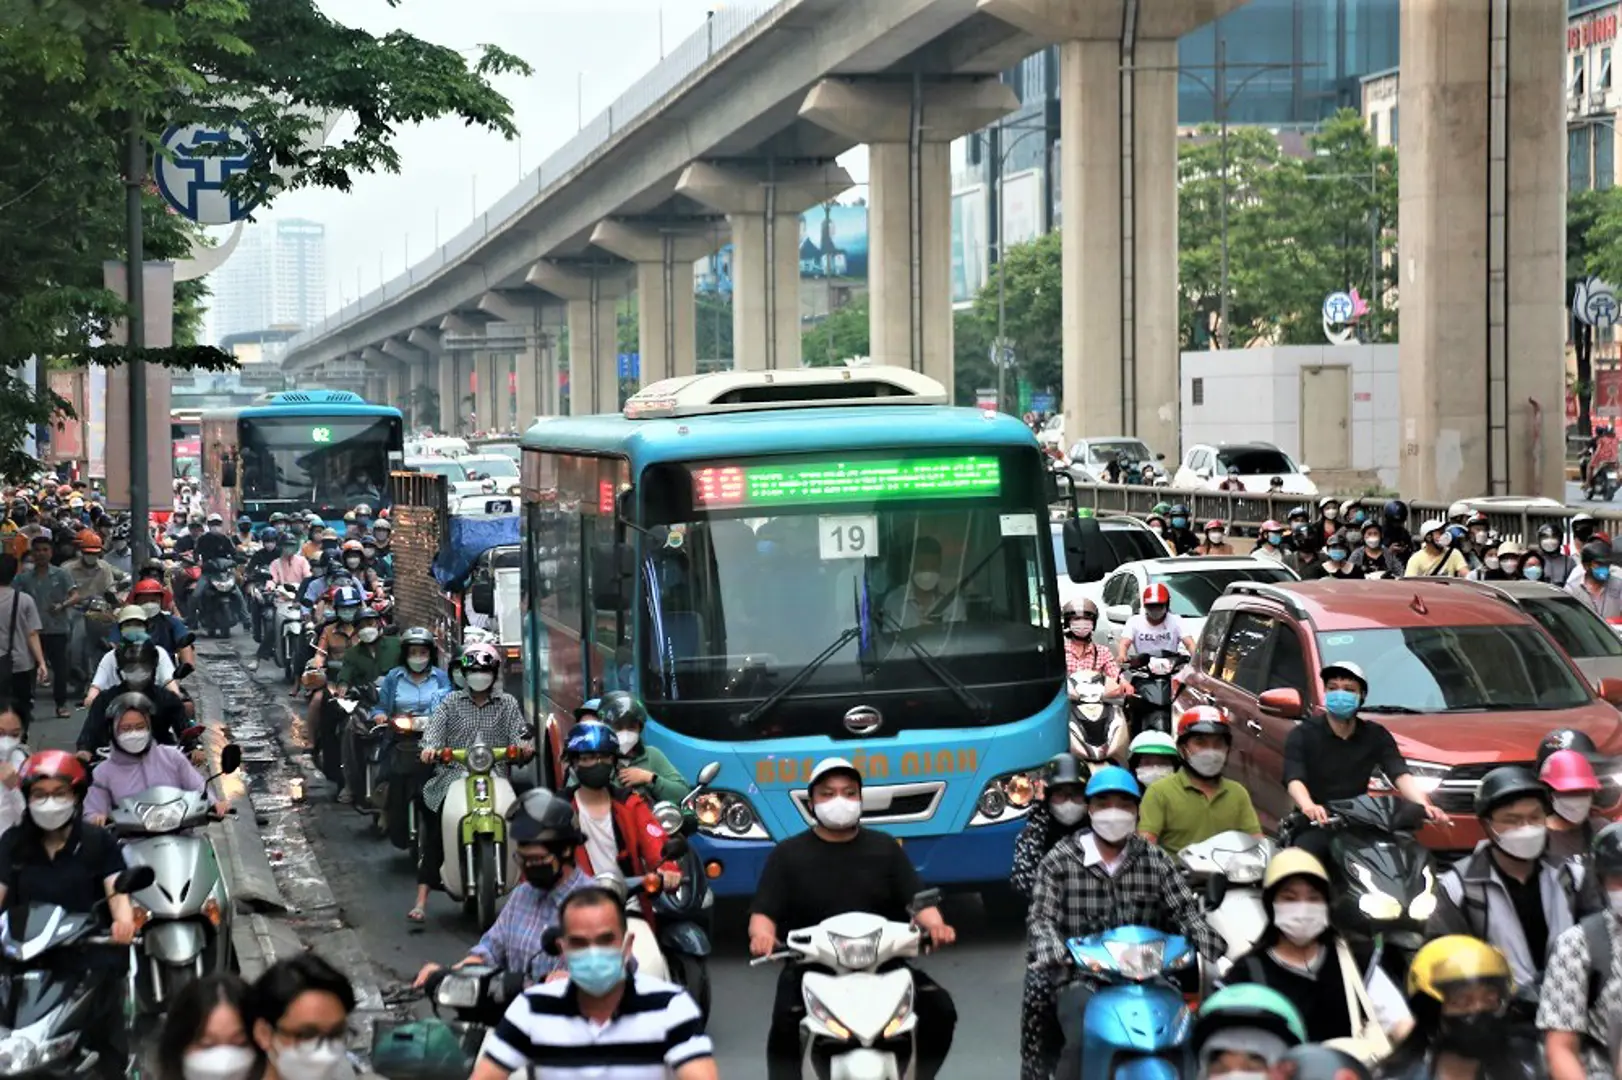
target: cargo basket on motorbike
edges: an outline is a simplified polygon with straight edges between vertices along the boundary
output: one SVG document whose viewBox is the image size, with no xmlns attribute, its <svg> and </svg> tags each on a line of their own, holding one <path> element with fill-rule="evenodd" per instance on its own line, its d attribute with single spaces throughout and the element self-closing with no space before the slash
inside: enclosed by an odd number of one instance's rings
<svg viewBox="0 0 1622 1080">
<path fill-rule="evenodd" d="M 378 1018 L 373 1025 L 371 1060 L 373 1072 L 390 1080 L 460 1080 L 469 1075 L 475 1065 L 485 1029 L 477 1026 L 430 1017 L 421 1019 L 396 1020 L 391 1018 Z"/>
</svg>

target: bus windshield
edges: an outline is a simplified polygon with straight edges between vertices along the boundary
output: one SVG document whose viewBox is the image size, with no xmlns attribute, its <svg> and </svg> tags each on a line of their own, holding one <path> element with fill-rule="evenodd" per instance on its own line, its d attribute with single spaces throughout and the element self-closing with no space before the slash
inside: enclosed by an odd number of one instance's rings
<svg viewBox="0 0 1622 1080">
<path fill-rule="evenodd" d="M 401 447 L 400 420 L 387 416 L 365 417 L 288 416 L 239 419 L 239 444 L 242 467 L 241 485 L 244 502 L 292 503 L 321 512 L 349 508 L 362 503 L 377 504 L 383 500 L 390 463 L 390 452 Z"/>
<path fill-rule="evenodd" d="M 1041 711 L 1058 691 L 1065 667 L 1052 604 L 1054 571 L 1036 465 L 1022 451 L 1006 453 L 996 480 L 974 479 L 956 491 L 891 482 L 889 491 L 861 490 L 872 481 L 848 478 L 820 489 L 799 506 L 778 480 L 748 481 L 766 504 L 727 506 L 732 491 L 714 486 L 715 468 L 657 465 L 644 476 L 655 523 L 644 546 L 638 656 L 642 694 L 661 722 L 693 737 L 728 740 L 819 735 L 850 739 L 868 733 L 845 716 L 860 705 L 880 711 L 883 731 L 999 723 Z M 899 461 L 873 462 L 890 473 L 969 458 L 909 457 Z M 665 499 L 653 493 L 702 491 L 708 483 L 709 497 Z"/>
</svg>

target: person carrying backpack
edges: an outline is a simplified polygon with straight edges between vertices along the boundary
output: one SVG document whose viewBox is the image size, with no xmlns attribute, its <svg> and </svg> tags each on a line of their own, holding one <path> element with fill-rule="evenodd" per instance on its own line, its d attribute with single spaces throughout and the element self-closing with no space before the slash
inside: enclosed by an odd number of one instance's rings
<svg viewBox="0 0 1622 1080">
<path fill-rule="evenodd" d="M 1622 952 L 1617 946 L 1622 925 L 1622 822 L 1603 828 L 1594 839 L 1591 868 L 1608 898 L 1605 910 L 1587 916 L 1556 938 L 1542 989 L 1536 1024 L 1543 1033 L 1548 1076 L 1553 1080 L 1614 1080 L 1618 1049 L 1622 1042 Z"/>
</svg>

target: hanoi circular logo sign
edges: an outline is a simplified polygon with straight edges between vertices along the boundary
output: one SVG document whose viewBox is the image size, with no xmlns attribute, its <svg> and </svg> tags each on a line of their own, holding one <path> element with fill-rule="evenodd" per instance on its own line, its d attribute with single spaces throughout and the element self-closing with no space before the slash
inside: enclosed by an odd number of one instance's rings
<svg viewBox="0 0 1622 1080">
<path fill-rule="evenodd" d="M 214 226 L 230 224 L 246 218 L 264 197 L 262 187 L 242 197 L 242 193 L 228 190 L 229 181 L 251 170 L 258 150 L 258 140 L 252 132 L 237 124 L 221 129 L 194 124 L 171 126 L 161 138 L 163 152 L 157 155 L 154 170 L 157 186 L 165 201 L 180 214 L 200 224 Z"/>
</svg>

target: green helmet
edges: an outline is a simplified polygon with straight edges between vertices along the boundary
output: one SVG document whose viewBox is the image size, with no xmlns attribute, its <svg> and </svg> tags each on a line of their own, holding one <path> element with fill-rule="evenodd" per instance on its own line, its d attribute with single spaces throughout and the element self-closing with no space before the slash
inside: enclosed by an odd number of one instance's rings
<svg viewBox="0 0 1622 1080">
<path fill-rule="evenodd" d="M 1169 513 L 1171 509 L 1171 504 L 1162 501 L 1155 504 L 1151 509 L 1151 514 L 1164 515 Z"/>
<path fill-rule="evenodd" d="M 1180 760 L 1180 753 L 1173 738 L 1167 733 L 1152 730 L 1143 732 L 1132 739 L 1128 749 L 1128 763 L 1134 765 L 1138 756 L 1163 756 Z"/>
<path fill-rule="evenodd" d="M 1258 984 L 1238 984 L 1220 990 L 1206 998 L 1199 1011 L 1193 1041 L 1197 1052 L 1202 1050 L 1208 1040 L 1219 1031 L 1230 1028 L 1254 1028 L 1270 1033 L 1283 1041 L 1286 1048 L 1307 1042 L 1307 1033 L 1300 1013 L 1291 1001 L 1277 990 Z"/>
<path fill-rule="evenodd" d="M 1082 507 L 1077 509 L 1076 516 L 1078 519 L 1085 518 L 1092 518 L 1096 516 L 1095 510 L 1090 507 Z"/>
</svg>

